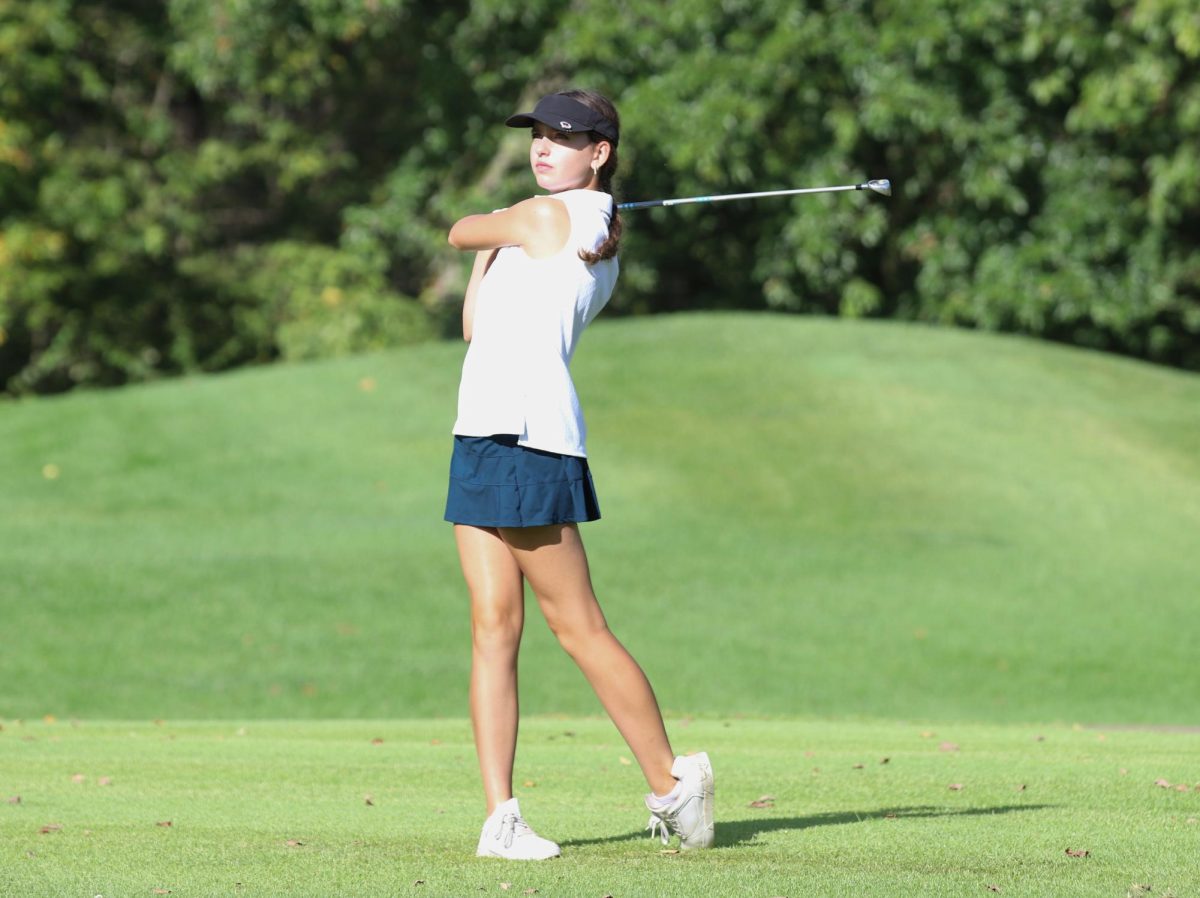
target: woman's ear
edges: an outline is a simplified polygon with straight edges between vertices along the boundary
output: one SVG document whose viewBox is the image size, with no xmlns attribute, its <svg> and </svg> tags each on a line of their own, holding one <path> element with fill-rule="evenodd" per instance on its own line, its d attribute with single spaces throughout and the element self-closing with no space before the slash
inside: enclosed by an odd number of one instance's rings
<svg viewBox="0 0 1200 898">
<path fill-rule="evenodd" d="M 593 167 L 596 169 L 602 168 L 607 161 L 609 157 L 611 149 L 611 145 L 608 141 L 602 140 L 594 144 L 593 157 Z"/>
</svg>

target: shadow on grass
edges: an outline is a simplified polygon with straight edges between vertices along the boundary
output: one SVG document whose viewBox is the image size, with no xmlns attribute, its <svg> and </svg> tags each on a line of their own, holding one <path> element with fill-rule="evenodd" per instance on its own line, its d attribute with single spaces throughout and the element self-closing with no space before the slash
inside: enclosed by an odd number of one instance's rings
<svg viewBox="0 0 1200 898">
<path fill-rule="evenodd" d="M 957 810 L 931 806 L 887 808 L 870 811 L 849 811 L 820 814 L 803 817 L 746 819 L 740 820 L 717 820 L 715 847 L 729 847 L 749 843 L 762 833 L 786 830 L 800 830 L 822 826 L 850 824 L 882 819 L 913 819 L 968 816 L 979 816 L 1034 811 L 1054 807 L 1053 805 L 1032 804 L 985 807 Z M 621 842 L 647 838 L 646 830 L 600 838 L 568 840 L 561 843 L 563 847 Z"/>
</svg>

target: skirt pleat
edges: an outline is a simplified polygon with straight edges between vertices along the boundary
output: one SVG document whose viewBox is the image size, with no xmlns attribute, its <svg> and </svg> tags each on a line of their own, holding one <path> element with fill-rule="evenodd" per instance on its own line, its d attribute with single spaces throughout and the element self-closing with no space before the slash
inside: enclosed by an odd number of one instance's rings
<svg viewBox="0 0 1200 898">
<path fill-rule="evenodd" d="M 453 523 L 495 527 L 526 527 L 597 520 L 601 515 L 587 459 L 519 446 L 514 435 L 498 435 L 490 437 L 454 437 L 445 519 Z"/>
</svg>

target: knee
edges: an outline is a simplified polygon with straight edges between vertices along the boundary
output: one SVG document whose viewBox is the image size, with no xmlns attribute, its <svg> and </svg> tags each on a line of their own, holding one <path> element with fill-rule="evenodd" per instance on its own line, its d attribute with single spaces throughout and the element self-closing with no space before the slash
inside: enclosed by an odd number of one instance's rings
<svg viewBox="0 0 1200 898">
<path fill-rule="evenodd" d="M 497 608 L 476 609 L 473 611 L 471 620 L 473 645 L 478 650 L 489 652 L 515 652 L 520 642 L 523 625 L 523 616 L 520 610 Z"/>
<path fill-rule="evenodd" d="M 602 618 L 598 619 L 586 618 L 582 619 L 564 618 L 549 614 L 546 617 L 548 625 L 562 648 L 568 655 L 577 660 L 590 649 L 595 647 L 610 635 L 606 623 Z"/>
</svg>

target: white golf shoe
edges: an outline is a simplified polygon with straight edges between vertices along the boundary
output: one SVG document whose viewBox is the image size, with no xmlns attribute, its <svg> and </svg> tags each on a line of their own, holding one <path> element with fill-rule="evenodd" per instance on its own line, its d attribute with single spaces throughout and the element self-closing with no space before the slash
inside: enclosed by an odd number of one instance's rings
<svg viewBox="0 0 1200 898">
<path fill-rule="evenodd" d="M 647 795 L 646 804 L 651 813 L 648 827 L 652 836 L 659 835 L 664 845 L 669 844 L 671 834 L 680 835 L 682 850 L 701 849 L 711 847 L 715 837 L 714 810 L 714 779 L 711 764 L 706 753 L 702 752 L 694 755 L 675 757 L 671 772 L 678 781 L 666 804 L 662 804 L 652 795 Z"/>
<path fill-rule="evenodd" d="M 497 857 L 512 860 L 543 860 L 559 856 L 560 848 L 556 843 L 538 836 L 521 816 L 517 799 L 513 798 L 498 806 L 485 822 L 481 832 L 477 850 L 477 857 Z"/>
</svg>

